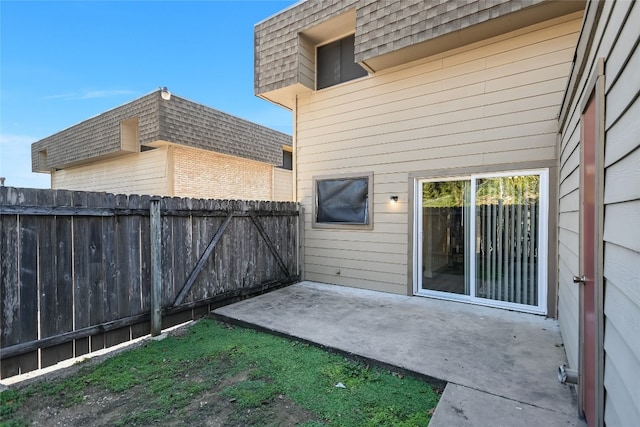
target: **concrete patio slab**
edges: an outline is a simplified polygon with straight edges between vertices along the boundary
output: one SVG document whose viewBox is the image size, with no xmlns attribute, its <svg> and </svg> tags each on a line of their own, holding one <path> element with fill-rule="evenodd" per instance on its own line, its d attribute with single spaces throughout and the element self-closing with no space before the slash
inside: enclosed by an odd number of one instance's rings
<svg viewBox="0 0 640 427">
<path fill-rule="evenodd" d="M 279 290 L 217 309 L 213 314 L 222 320 L 239 322 L 314 343 L 448 382 L 430 426 L 467 425 L 525 425 L 529 426 L 582 425 L 578 418 L 575 395 L 569 387 L 560 384 L 556 377 L 557 367 L 566 361 L 557 321 L 539 316 L 442 300 L 403 296 L 311 282 L 302 282 Z"/>
</svg>

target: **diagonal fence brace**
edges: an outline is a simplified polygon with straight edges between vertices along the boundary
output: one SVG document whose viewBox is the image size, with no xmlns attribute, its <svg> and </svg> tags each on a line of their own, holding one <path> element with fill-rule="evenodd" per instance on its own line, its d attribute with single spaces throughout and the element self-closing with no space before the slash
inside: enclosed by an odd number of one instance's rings
<svg viewBox="0 0 640 427">
<path fill-rule="evenodd" d="M 229 213 L 226 219 L 216 232 L 208 246 L 200 257 L 180 292 L 176 298 L 172 306 L 175 307 L 180 305 L 190 290 L 209 257 L 213 251 L 233 217 L 233 213 Z"/>
<path fill-rule="evenodd" d="M 273 244 L 266 233 L 261 223 L 258 219 L 255 213 L 250 213 L 250 217 L 269 249 L 274 256 L 280 268 L 281 268 L 288 278 L 291 276 L 289 271 Z"/>
</svg>

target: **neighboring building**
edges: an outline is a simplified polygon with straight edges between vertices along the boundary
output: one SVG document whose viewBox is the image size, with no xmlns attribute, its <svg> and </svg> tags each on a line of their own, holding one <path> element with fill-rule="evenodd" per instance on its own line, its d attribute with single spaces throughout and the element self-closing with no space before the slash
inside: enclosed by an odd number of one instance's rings
<svg viewBox="0 0 640 427">
<path fill-rule="evenodd" d="M 304 279 L 402 294 L 436 297 L 559 317 L 570 368 L 582 370 L 578 391 L 589 425 L 633 425 L 640 417 L 640 142 L 640 78 L 640 6 L 637 2 L 529 1 L 309 1 L 297 4 L 255 25 L 255 94 L 292 111 L 294 119 L 293 151 L 294 195 L 306 210 Z M 590 218 L 580 196 L 598 188 L 594 205 L 596 234 L 592 243 L 580 227 L 581 217 Z M 581 149 L 590 140 L 596 148 L 592 188 L 582 183 Z M 595 289 L 594 317 L 579 285 L 571 283 L 573 276 L 588 276 L 586 290 Z M 594 247 L 593 263 L 584 253 L 583 247 Z M 583 336 L 592 350 L 583 352 Z M 580 318 L 597 319 L 586 325 Z M 595 87 L 594 103 L 588 102 Z M 592 264 L 595 272 L 583 269 Z"/>
<path fill-rule="evenodd" d="M 32 168 L 34 172 L 51 173 L 51 188 L 118 193 L 205 198 L 270 200 L 292 200 L 292 176 L 290 166 L 291 136 L 247 121 L 173 95 L 164 100 L 160 89 L 145 96 L 101 114 L 32 144 Z"/>
</svg>

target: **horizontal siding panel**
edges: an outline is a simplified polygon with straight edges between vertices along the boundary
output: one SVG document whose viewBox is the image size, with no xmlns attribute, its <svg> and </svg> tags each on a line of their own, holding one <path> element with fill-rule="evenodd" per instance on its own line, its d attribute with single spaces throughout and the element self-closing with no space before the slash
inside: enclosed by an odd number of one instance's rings
<svg viewBox="0 0 640 427">
<path fill-rule="evenodd" d="M 562 145 L 560 155 L 560 166 L 563 170 L 567 166 L 575 166 L 571 163 L 567 163 L 576 158 L 575 165 L 577 167 L 579 160 L 579 150 L 576 154 L 580 144 L 581 132 L 579 125 L 579 121 L 576 121 L 574 127 L 569 127 L 565 128 L 565 132 L 562 137 Z M 567 175 L 561 174 L 561 178 Z"/>
<path fill-rule="evenodd" d="M 562 180 L 575 169 L 578 168 L 580 161 L 580 130 L 576 128 L 576 131 L 569 141 L 563 141 L 564 147 L 561 154 L 560 159 L 561 174 L 560 177 Z"/>
<path fill-rule="evenodd" d="M 407 256 L 406 251 L 403 253 L 394 253 L 374 251 L 368 251 L 364 250 L 360 251 L 352 251 L 341 249 L 329 248 L 307 247 L 305 250 L 305 256 L 331 257 L 344 259 L 386 263 L 397 264 L 405 264 L 406 269 Z"/>
<path fill-rule="evenodd" d="M 620 120 L 616 122 L 614 126 L 609 129 L 606 134 L 606 139 L 605 166 L 609 166 L 638 148 L 640 144 L 640 97 L 633 104 L 630 108 Z"/>
<path fill-rule="evenodd" d="M 567 230 L 563 228 L 559 228 L 558 233 L 559 239 L 565 247 L 572 251 L 573 253 L 578 254 L 579 252 L 579 236 L 577 233 Z"/>
<path fill-rule="evenodd" d="M 637 73 L 640 64 L 629 58 L 630 52 L 636 57 L 635 61 L 638 61 L 639 56 L 636 48 L 640 34 L 640 7 L 636 7 L 636 1 L 633 2 L 615 2 L 622 5 L 616 5 L 612 19 L 617 20 L 616 25 L 608 28 L 611 37 L 615 36 L 615 43 L 610 50 L 607 51 L 605 68 L 605 72 L 607 76 L 606 85 L 607 83 L 606 91 L 609 92 L 613 85 L 617 85 L 616 79 L 621 79 L 620 75 L 626 72 L 630 73 Z M 634 80 L 638 83 L 637 75 Z"/>
<path fill-rule="evenodd" d="M 559 215 L 559 227 L 568 231 L 573 232 L 577 234 L 579 231 L 579 211 L 570 211 L 568 212 L 564 212 Z"/>
<path fill-rule="evenodd" d="M 620 382 L 617 386 L 612 388 L 618 393 L 623 394 L 633 402 L 632 406 L 635 411 L 636 418 L 640 420 L 640 378 L 640 360 L 629 346 L 629 340 L 634 341 L 632 337 L 623 337 L 616 328 L 614 324 L 606 319 L 605 324 L 606 332 L 604 342 L 604 350 L 606 354 L 605 369 L 615 366 L 616 371 L 626 373 L 622 377 Z"/>
<path fill-rule="evenodd" d="M 338 130 L 331 126 L 306 132 L 299 131 L 298 137 L 306 139 L 305 144 L 318 144 L 324 152 L 331 152 L 330 148 L 335 148 L 336 143 L 354 140 L 363 139 L 362 143 L 355 146 L 361 148 L 366 148 L 386 140 L 392 136 L 395 141 L 418 140 L 427 141 L 431 138 L 441 135 L 449 135 L 491 129 L 501 129 L 506 127 L 550 121 L 555 121 L 551 131 L 557 131 L 556 117 L 557 113 L 557 106 L 547 106 L 545 107 L 493 116 L 486 116 L 482 107 L 443 114 L 431 115 L 420 115 L 411 119 L 405 119 L 394 122 L 379 122 L 368 118 L 361 124 L 355 123 Z M 321 141 L 332 141 L 334 147 L 323 145 Z M 307 154 L 303 147 L 299 155 Z M 542 130 L 533 134 L 538 134 L 546 132 Z"/>
<path fill-rule="evenodd" d="M 376 291 L 406 295 L 407 291 L 407 287 L 406 284 L 396 284 L 378 281 L 379 280 L 368 280 L 365 282 L 358 278 L 354 278 L 318 273 L 305 271 L 305 280 L 309 280 L 313 281 L 351 287 L 360 288 Z"/>
<path fill-rule="evenodd" d="M 535 37 L 535 42 L 528 44 L 522 44 L 520 46 L 487 56 L 486 61 L 487 68 L 499 67 L 517 62 L 518 63 L 536 59 L 564 49 L 575 49 L 576 40 L 578 36 L 579 28 L 576 28 L 576 24 L 580 20 L 575 20 L 570 24 L 564 24 L 560 27 L 550 29 L 545 32 L 549 33 L 554 30 L 563 29 L 560 31 L 568 33 L 557 35 L 556 37 L 546 38 L 543 31 L 531 33 L 525 36 L 532 41 Z M 503 45 L 503 49 L 507 46 Z"/>
<path fill-rule="evenodd" d="M 607 282 L 612 284 L 634 304 L 640 307 L 640 253 L 628 249 L 611 243 L 605 243 L 604 256 L 604 276 L 607 280 Z"/>
<path fill-rule="evenodd" d="M 566 176 L 564 180 L 561 181 L 559 188 L 559 193 L 560 197 L 571 194 L 572 193 L 579 189 L 580 177 L 580 169 L 573 169 L 568 176 Z"/>
<path fill-rule="evenodd" d="M 396 274 L 373 271 L 366 269 L 361 270 L 352 268 L 339 268 L 335 266 L 319 265 L 305 262 L 305 274 L 310 273 L 321 274 L 327 276 L 337 276 L 368 281 L 375 281 L 393 285 L 406 285 L 406 274 Z M 340 274 L 336 273 L 340 270 Z"/>
<path fill-rule="evenodd" d="M 636 200 L 640 200 L 640 147 L 636 150 L 606 169 L 606 185 L 604 193 L 604 203 L 606 204 Z M 640 146 L 640 133 L 638 136 Z M 637 120 L 640 121 L 640 116 Z"/>
<path fill-rule="evenodd" d="M 579 355 L 578 344 L 579 340 L 578 307 L 578 297 L 576 293 L 572 292 L 570 285 L 564 284 L 559 287 L 559 306 L 563 308 L 559 312 L 559 320 L 561 333 L 569 366 L 573 369 L 578 369 Z"/>
<path fill-rule="evenodd" d="M 409 161 L 420 157 L 435 158 L 455 157 L 461 155 L 498 153 L 505 150 L 505 139 L 509 139 L 509 151 L 524 151 L 544 147 L 551 147 L 555 149 L 554 138 L 541 136 L 540 134 L 529 136 L 520 136 L 508 135 L 509 132 L 525 132 L 524 125 L 511 128 L 504 128 L 484 131 L 485 139 L 470 143 L 443 146 L 438 142 L 438 138 L 428 138 L 408 144 L 404 141 L 377 145 L 376 155 L 371 154 L 371 147 L 353 148 L 347 148 L 338 152 L 329 152 L 313 154 L 303 154 L 303 149 L 298 157 L 298 165 L 312 164 L 321 169 L 330 166 L 338 167 L 345 162 L 351 165 L 366 164 L 373 165 Z M 519 161 L 532 160 L 527 158 L 525 153 L 520 153 Z M 552 128 L 555 124 L 552 120 L 546 123 L 540 123 L 541 126 L 550 124 Z M 490 136 L 495 136 L 495 138 L 486 138 Z M 549 135 L 549 132 L 541 135 Z M 534 127 L 530 126 L 532 132 Z M 393 137 L 388 137 L 393 141 Z"/>
<path fill-rule="evenodd" d="M 604 240 L 630 249 L 640 253 L 640 227 L 637 226 L 640 224 L 640 200 L 630 202 L 614 204 L 605 206 L 604 221 Z"/>
<path fill-rule="evenodd" d="M 558 104 L 561 100 L 562 93 L 566 84 L 566 77 L 555 75 L 546 76 L 543 71 L 538 70 L 537 74 L 531 76 L 533 80 L 527 84 L 492 92 L 487 91 L 485 81 L 478 81 L 468 85 L 448 90 L 442 90 L 439 84 L 427 84 L 406 89 L 406 93 L 397 93 L 384 97 L 373 97 L 367 100 L 354 102 L 353 105 L 346 103 L 341 103 L 333 110 L 319 109 L 315 102 L 307 104 L 301 101 L 299 126 L 297 130 L 302 131 L 323 127 L 334 124 L 348 123 L 359 117 L 364 118 L 374 118 L 387 121 L 391 121 L 385 114 L 406 113 L 419 108 L 422 114 L 435 114 L 461 110 L 467 108 L 488 105 L 496 105 L 513 100 L 525 99 L 537 95 L 556 93 L 558 97 L 551 104 Z"/>
<path fill-rule="evenodd" d="M 308 246 L 312 247 L 344 249 L 351 250 L 369 250 L 369 251 L 397 253 L 401 254 L 407 252 L 407 235 L 374 233 L 336 232 L 330 232 L 327 230 L 313 229 L 305 230 L 305 240 Z M 367 248 L 363 248 L 363 243 L 367 243 Z"/>
<path fill-rule="evenodd" d="M 638 337 L 638 331 L 640 331 L 640 306 L 634 303 L 613 284 L 610 284 L 607 280 L 606 284 L 607 290 L 605 301 L 604 313 L 608 327 L 615 328 L 618 333 L 624 340 L 627 346 L 627 357 L 631 357 L 640 362 L 640 340 Z M 640 370 L 638 370 L 636 375 L 640 375 Z"/>
<path fill-rule="evenodd" d="M 618 119 L 640 92 L 640 79 L 637 74 L 640 69 L 640 49 L 635 49 L 634 53 L 629 60 L 623 72 L 607 94 L 607 107 L 605 112 L 606 116 L 605 123 L 605 127 L 608 128 Z M 640 33 L 640 25 L 636 24 L 637 29 Z M 635 37 L 640 37 L 637 33 Z M 638 6 L 637 10 L 640 10 Z"/>
<path fill-rule="evenodd" d="M 439 170 L 445 168 L 449 169 L 475 167 L 485 165 L 504 165 L 508 171 L 516 158 L 518 161 L 555 160 L 555 147 L 550 146 L 541 148 L 515 151 L 504 151 L 493 153 L 482 153 L 431 158 L 422 160 L 390 162 L 367 165 L 375 167 L 375 172 L 421 171 L 432 169 Z M 346 173 L 354 170 L 353 161 L 343 160 L 337 162 L 328 162 L 321 164 L 307 163 L 307 171 L 315 175 L 335 173 Z"/>
<path fill-rule="evenodd" d="M 605 371 L 604 386 L 606 391 L 605 396 L 605 414 L 604 416 L 606 425 L 611 426 L 633 426 L 637 425 L 638 417 L 638 408 L 633 406 L 633 401 L 632 396 L 625 392 L 624 385 L 624 378 L 633 377 L 634 375 L 627 372 L 619 371 L 609 358 L 610 354 L 605 354 Z M 640 382 L 635 383 L 640 384 Z"/>
<path fill-rule="evenodd" d="M 607 294 L 605 300 L 605 351 L 607 357 L 605 364 L 605 389 L 613 398 L 616 415 L 625 425 L 631 425 L 640 418 L 638 411 L 640 396 L 640 339 L 638 339 L 638 330 L 640 330 L 640 307 L 630 302 L 615 286 L 607 282 Z"/>
<path fill-rule="evenodd" d="M 381 273 L 382 274 L 405 275 L 407 271 L 406 265 L 400 264 L 395 264 L 387 262 L 375 262 L 368 260 L 359 260 L 348 258 L 341 258 L 334 256 L 315 256 L 305 252 L 305 263 L 309 265 L 319 265 L 336 267 L 342 269 L 346 269 L 361 270 Z"/>
<path fill-rule="evenodd" d="M 578 211 L 580 207 L 580 202 L 579 189 L 574 189 L 572 192 L 562 195 L 559 201 L 559 212 L 569 212 Z"/>
</svg>

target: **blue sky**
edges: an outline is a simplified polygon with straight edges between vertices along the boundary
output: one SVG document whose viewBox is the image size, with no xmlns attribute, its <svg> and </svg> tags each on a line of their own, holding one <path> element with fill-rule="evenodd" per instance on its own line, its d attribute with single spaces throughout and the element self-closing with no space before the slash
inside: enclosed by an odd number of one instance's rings
<svg viewBox="0 0 640 427">
<path fill-rule="evenodd" d="M 49 175 L 31 173 L 30 147 L 31 143 L 164 86 L 177 95 L 290 134 L 292 126 L 291 113 L 254 96 L 253 85 L 253 25 L 292 4 L 295 0 L 263 1 L 20 1 L 0 0 L 0 176 L 6 177 L 6 186 L 48 188 L 50 184 Z"/>
</svg>

